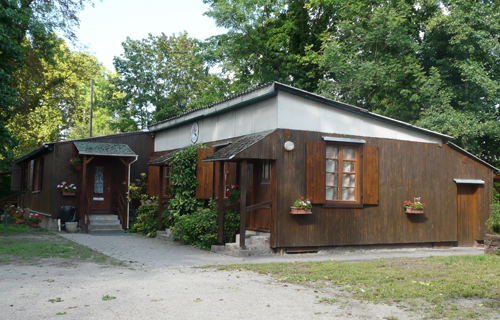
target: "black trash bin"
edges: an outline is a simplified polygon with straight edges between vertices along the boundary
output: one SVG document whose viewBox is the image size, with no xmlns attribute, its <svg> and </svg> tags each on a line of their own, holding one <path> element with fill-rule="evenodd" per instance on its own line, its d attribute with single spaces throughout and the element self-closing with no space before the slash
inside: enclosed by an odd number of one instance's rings
<svg viewBox="0 0 500 320">
<path fill-rule="evenodd" d="M 65 227 L 65 223 L 68 222 L 78 222 L 77 216 L 76 213 L 76 208 L 73 206 L 62 206 L 61 209 L 61 216 L 60 214 L 61 220 L 61 229 L 63 230 L 67 229 Z"/>
</svg>

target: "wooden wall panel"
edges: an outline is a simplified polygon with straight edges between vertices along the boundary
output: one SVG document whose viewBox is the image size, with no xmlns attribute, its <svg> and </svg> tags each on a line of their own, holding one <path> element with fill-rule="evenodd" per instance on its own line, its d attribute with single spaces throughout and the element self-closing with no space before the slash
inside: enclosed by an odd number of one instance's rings
<svg viewBox="0 0 500 320">
<path fill-rule="evenodd" d="M 160 167 L 158 166 L 148 166 L 148 195 L 151 197 L 158 197 L 160 194 Z M 154 158 L 150 158 L 150 161 L 155 159 Z"/>
<path fill-rule="evenodd" d="M 322 142 L 324 133 L 287 130 L 278 130 L 276 140 L 282 142 L 288 140 L 293 141 L 296 147 L 291 153 L 281 148 L 277 148 L 277 180 L 276 223 L 276 241 L 273 241 L 273 247 L 337 246 L 346 245 L 395 244 L 457 241 L 457 187 L 453 178 L 485 180 L 484 187 L 478 189 L 478 207 L 476 237 L 481 238 L 484 234 L 484 222 L 489 215 L 488 208 L 492 198 L 492 171 L 481 164 L 467 157 L 467 161 L 463 161 L 464 155 L 446 145 L 431 144 L 364 137 L 351 137 L 366 139 L 366 146 L 379 147 L 379 204 L 366 206 L 362 209 L 325 208 L 322 204 L 313 204 L 313 214 L 299 217 L 290 215 L 289 209 L 294 200 L 304 194 L 307 188 L 306 167 L 307 159 L 306 142 L 311 141 Z M 403 200 L 412 200 L 418 196 L 427 205 L 424 216 L 404 214 Z"/>
<path fill-rule="evenodd" d="M 379 200 L 379 161 L 378 148 L 375 146 L 371 146 L 367 145 L 363 147 L 363 167 L 362 171 L 363 195 L 363 204 L 378 204 Z"/>
<path fill-rule="evenodd" d="M 214 197 L 213 193 L 214 191 L 214 162 L 202 162 L 201 160 L 214 153 L 216 148 L 201 148 L 197 150 L 197 172 L 196 170 L 197 180 L 198 184 L 196 188 L 196 199 L 209 199 Z"/>
</svg>

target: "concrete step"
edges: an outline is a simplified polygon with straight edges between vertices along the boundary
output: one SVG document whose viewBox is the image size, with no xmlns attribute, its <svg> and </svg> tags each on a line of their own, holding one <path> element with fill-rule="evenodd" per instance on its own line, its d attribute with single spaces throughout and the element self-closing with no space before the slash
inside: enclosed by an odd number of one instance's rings
<svg viewBox="0 0 500 320">
<path fill-rule="evenodd" d="M 227 243 L 223 246 L 216 245 L 212 246 L 211 251 L 230 255 L 240 257 L 245 257 L 255 255 L 261 255 L 268 254 L 272 252 L 270 245 L 270 233 L 252 232 L 248 235 L 246 231 L 245 240 L 245 247 L 246 248 L 242 249 L 239 244 L 240 234 L 236 235 L 236 243 Z"/>
<path fill-rule="evenodd" d="M 112 221 L 119 220 L 117 215 L 106 214 L 108 215 L 97 215 L 93 214 L 95 215 L 90 215 L 90 221 Z"/>
<path fill-rule="evenodd" d="M 174 241 L 174 238 L 171 230 L 169 229 L 168 229 L 164 231 L 157 231 L 157 239 L 159 239 L 165 241 Z"/>
<path fill-rule="evenodd" d="M 118 229 L 122 230 L 122 228 L 121 224 L 118 223 L 114 224 L 98 224 L 90 223 L 91 227 L 93 230 L 102 229 Z"/>
<path fill-rule="evenodd" d="M 92 234 L 119 234 L 124 233 L 124 230 L 122 229 L 100 229 L 96 230 L 91 228 L 89 233 Z"/>
</svg>

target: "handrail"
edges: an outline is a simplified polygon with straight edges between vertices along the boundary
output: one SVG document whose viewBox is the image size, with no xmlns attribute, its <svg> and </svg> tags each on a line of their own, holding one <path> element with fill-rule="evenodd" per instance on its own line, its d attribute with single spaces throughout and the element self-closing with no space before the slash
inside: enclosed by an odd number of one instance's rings
<svg viewBox="0 0 500 320">
<path fill-rule="evenodd" d="M 10 195 L 1 199 L 0 198 L 0 202 L 1 202 L 8 199 L 18 195 L 22 193 L 24 193 L 24 191 L 18 191 L 17 193 L 13 194 Z"/>
<path fill-rule="evenodd" d="M 89 213 L 90 211 L 91 203 L 89 198 L 87 194 L 86 196 L 87 202 L 87 209 L 85 213 L 87 218 L 86 221 L 85 225 L 86 233 L 89 233 L 90 217 Z"/>
</svg>

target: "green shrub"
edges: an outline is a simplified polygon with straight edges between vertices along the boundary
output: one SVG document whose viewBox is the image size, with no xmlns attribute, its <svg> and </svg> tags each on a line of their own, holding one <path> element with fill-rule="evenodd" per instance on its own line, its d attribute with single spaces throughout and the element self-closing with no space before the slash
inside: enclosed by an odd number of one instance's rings
<svg viewBox="0 0 500 320">
<path fill-rule="evenodd" d="M 490 208 L 491 214 L 489 218 L 486 222 L 486 225 L 489 230 L 495 234 L 499 234 L 500 236 L 500 204 L 496 203 L 493 203 Z"/>
<path fill-rule="evenodd" d="M 131 228 L 132 232 L 136 232 L 150 237 L 154 237 L 158 228 L 158 209 L 159 211 L 158 203 L 158 199 L 153 198 L 146 200 L 141 200 L 141 205 L 136 209 L 137 217 L 137 221 L 133 224 Z"/>
<path fill-rule="evenodd" d="M 218 228 L 217 224 L 218 220 L 218 210 L 215 201 L 210 200 L 207 208 L 200 207 L 195 213 L 175 217 L 175 225 L 173 228 L 174 235 L 184 243 L 193 245 L 207 250 L 210 249 L 211 245 L 216 244 L 217 240 Z M 224 217 L 224 242 L 229 242 L 234 241 L 235 236 L 239 229 L 239 212 L 236 210 L 230 210 L 225 212 Z"/>
</svg>

